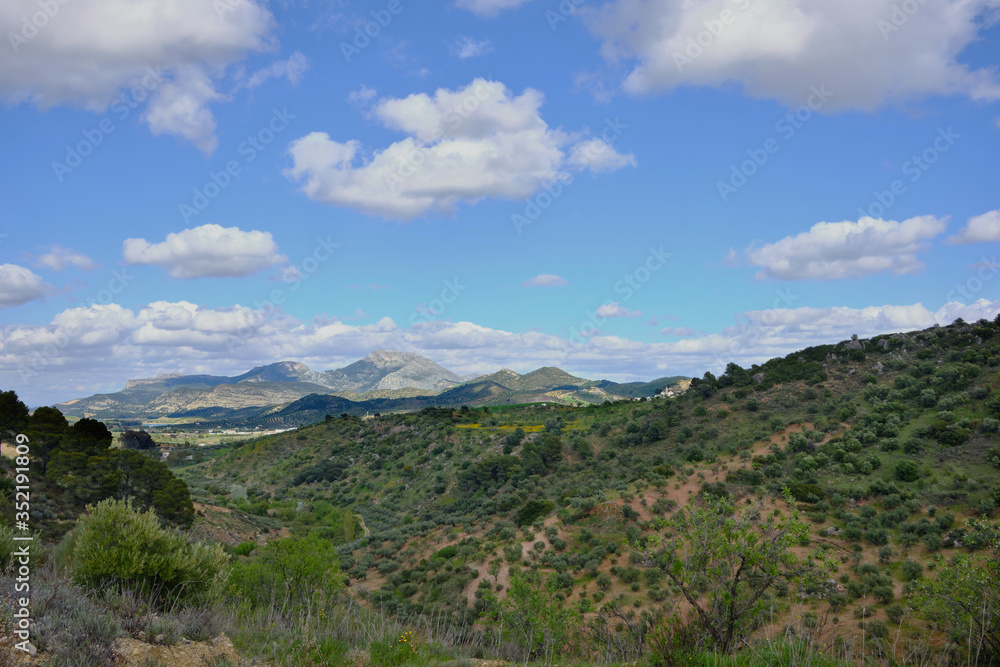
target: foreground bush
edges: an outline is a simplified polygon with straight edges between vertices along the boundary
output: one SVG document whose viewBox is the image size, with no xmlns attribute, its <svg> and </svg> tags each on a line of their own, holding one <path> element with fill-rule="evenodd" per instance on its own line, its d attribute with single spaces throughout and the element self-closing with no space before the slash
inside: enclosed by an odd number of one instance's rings
<svg viewBox="0 0 1000 667">
<path fill-rule="evenodd" d="M 344 578 L 339 567 L 339 558 L 332 543 L 311 534 L 304 538 L 288 538 L 269 543 L 265 547 L 255 550 L 249 559 L 235 564 L 230 579 L 231 590 L 244 602 L 252 608 L 276 604 L 281 608 L 313 602 L 322 605 L 329 600 L 333 600 L 344 586 Z"/>
<path fill-rule="evenodd" d="M 203 595 L 214 597 L 221 593 L 228 576 L 228 557 L 219 545 L 210 546 L 192 542 L 176 529 L 163 529 L 154 511 L 140 512 L 132 507 L 131 501 L 108 499 L 88 508 L 88 513 L 80 517 L 77 526 L 67 540 L 71 543 L 70 568 L 74 581 L 90 589 L 113 585 L 171 599 L 188 598 Z"/>
</svg>

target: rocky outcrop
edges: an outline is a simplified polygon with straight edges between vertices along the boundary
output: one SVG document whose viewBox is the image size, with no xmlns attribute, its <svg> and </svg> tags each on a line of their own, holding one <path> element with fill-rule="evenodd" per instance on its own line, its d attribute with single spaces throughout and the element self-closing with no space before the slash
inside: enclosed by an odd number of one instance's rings
<svg viewBox="0 0 1000 667">
<path fill-rule="evenodd" d="M 202 642 L 194 642 L 183 640 L 175 645 L 157 645 L 130 638 L 121 638 L 115 641 L 114 650 L 119 663 L 124 667 L 136 667 L 153 664 L 158 660 L 163 664 L 173 667 L 202 667 L 226 657 L 234 666 L 242 663 L 230 639 L 223 633 L 213 639 Z"/>
</svg>

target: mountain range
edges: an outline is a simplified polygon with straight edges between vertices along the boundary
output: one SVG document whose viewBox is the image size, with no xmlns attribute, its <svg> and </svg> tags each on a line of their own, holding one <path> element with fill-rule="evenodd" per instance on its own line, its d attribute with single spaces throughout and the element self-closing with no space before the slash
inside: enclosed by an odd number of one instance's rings
<svg viewBox="0 0 1000 667">
<path fill-rule="evenodd" d="M 207 375 L 161 375 L 151 378 L 129 380 L 121 391 L 72 400 L 57 405 L 66 415 L 130 421 L 166 418 L 235 424 L 282 426 L 296 425 L 323 418 L 327 414 L 381 412 L 420 409 L 427 406 L 490 405 L 541 402 L 584 404 L 652 395 L 684 377 L 661 378 L 648 383 L 620 383 L 582 379 L 555 367 L 544 367 L 523 375 L 507 369 L 481 376 L 457 374 L 418 354 L 378 349 L 362 359 L 340 369 L 317 372 L 302 363 L 285 361 L 258 367 L 235 377 Z"/>
</svg>

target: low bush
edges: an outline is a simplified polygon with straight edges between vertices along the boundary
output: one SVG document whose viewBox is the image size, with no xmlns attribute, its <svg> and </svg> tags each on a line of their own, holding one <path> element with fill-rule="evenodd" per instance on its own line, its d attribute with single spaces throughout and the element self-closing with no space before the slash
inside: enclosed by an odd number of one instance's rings
<svg viewBox="0 0 1000 667">
<path fill-rule="evenodd" d="M 211 598 L 221 593 L 228 575 L 228 557 L 219 545 L 209 546 L 191 541 L 176 529 L 163 529 L 153 509 L 142 513 L 133 508 L 130 501 L 109 499 L 88 507 L 88 513 L 80 516 L 72 537 L 71 572 L 74 581 L 91 590 L 111 585 L 172 599 L 206 595 Z"/>
</svg>

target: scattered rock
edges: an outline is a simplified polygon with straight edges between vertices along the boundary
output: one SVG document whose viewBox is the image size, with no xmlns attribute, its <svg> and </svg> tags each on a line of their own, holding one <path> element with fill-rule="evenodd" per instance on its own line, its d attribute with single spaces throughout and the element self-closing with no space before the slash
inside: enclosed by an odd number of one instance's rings
<svg viewBox="0 0 1000 667">
<path fill-rule="evenodd" d="M 889 347 L 889 340 L 887 339 L 883 339 L 879 341 L 879 344 L 883 350 L 888 351 Z"/>
<path fill-rule="evenodd" d="M 878 375 L 882 375 L 884 367 L 882 363 L 881 362 L 877 362 L 874 367 L 874 369 L 877 373 Z"/>
<path fill-rule="evenodd" d="M 752 378 L 755 383 L 759 384 L 763 382 L 765 378 L 765 374 L 764 372 L 760 372 L 758 373 L 753 375 Z"/>
</svg>

